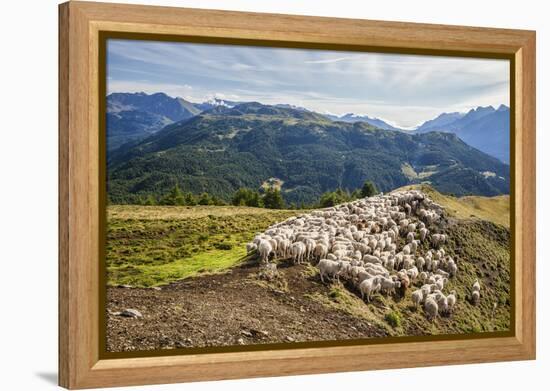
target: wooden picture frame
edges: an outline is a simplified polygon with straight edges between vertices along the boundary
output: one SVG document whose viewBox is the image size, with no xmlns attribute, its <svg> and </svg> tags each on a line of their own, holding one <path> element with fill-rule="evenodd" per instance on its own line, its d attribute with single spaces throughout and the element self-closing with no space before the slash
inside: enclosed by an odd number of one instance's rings
<svg viewBox="0 0 550 391">
<path fill-rule="evenodd" d="M 59 384 L 69 389 L 304 374 L 531 359 L 535 358 L 535 43 L 535 32 L 531 31 L 283 15 L 81 2 L 71 2 L 59 5 Z M 515 222 L 512 233 L 513 265 L 513 329 L 508 336 L 468 339 L 441 339 L 430 341 L 394 341 L 374 344 L 268 350 L 125 358 L 103 358 L 99 350 L 101 312 L 100 299 L 99 258 L 101 253 L 100 236 L 100 184 L 102 179 L 99 112 L 100 36 L 104 31 L 145 34 L 159 34 L 168 37 L 186 36 L 210 42 L 229 39 L 251 44 L 329 48 L 345 47 L 355 50 L 426 54 L 445 52 L 462 56 L 493 56 L 510 58 L 514 65 L 511 124 L 514 130 L 512 143 L 512 185 L 515 197 L 511 210 Z"/>
</svg>

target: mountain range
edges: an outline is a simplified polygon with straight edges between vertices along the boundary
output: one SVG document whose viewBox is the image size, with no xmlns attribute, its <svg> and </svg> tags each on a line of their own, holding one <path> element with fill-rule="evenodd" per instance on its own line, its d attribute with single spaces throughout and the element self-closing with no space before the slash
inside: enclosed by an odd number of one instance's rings
<svg viewBox="0 0 550 391">
<path fill-rule="evenodd" d="M 359 122 L 365 122 L 380 129 L 404 131 L 404 130 L 393 126 L 382 120 L 377 118 L 372 118 L 366 115 L 359 115 L 352 113 L 347 113 L 347 114 L 340 116 L 329 114 L 324 115 L 333 121 L 339 121 L 352 123 Z"/>
<path fill-rule="evenodd" d="M 143 93 L 113 93 L 107 96 L 107 114 L 106 118 L 107 138 L 107 149 L 111 151 L 128 142 L 139 140 L 153 133 L 172 123 L 195 116 L 202 111 L 192 103 L 180 98 L 173 98 L 163 93 L 156 93 L 151 95 Z"/>
<path fill-rule="evenodd" d="M 475 108 L 466 113 L 444 113 L 432 120 L 426 122 L 416 129 L 416 133 L 423 133 L 433 131 L 441 131 L 454 133 L 465 142 L 482 151 L 490 155 L 495 157 L 508 164 L 510 160 L 510 110 L 506 105 L 502 105 L 497 109 L 491 106 Z"/>
<path fill-rule="evenodd" d="M 193 103 L 181 98 L 173 98 L 163 93 L 150 94 L 141 93 L 112 93 L 107 98 L 107 147 L 110 152 L 126 143 L 142 139 L 158 131 L 168 125 L 220 106 L 231 108 L 247 102 L 234 101 L 216 98 L 200 103 Z M 440 114 L 436 118 L 426 121 L 412 132 L 421 133 L 436 131 L 455 133 L 465 142 L 508 164 L 510 144 L 509 145 L 510 113 L 508 106 L 501 105 L 497 110 L 490 106 L 473 109 L 466 113 L 453 112 Z M 380 129 L 411 132 L 392 125 L 381 119 L 352 113 L 342 115 L 322 114 L 332 121 L 353 123 L 358 122 L 365 122 Z M 275 107 L 292 109 L 300 111 L 312 112 L 305 108 L 287 104 L 276 104 Z"/>
<path fill-rule="evenodd" d="M 140 140 L 125 143 L 108 154 L 108 194 L 112 203 L 131 203 L 150 194 L 157 195 L 164 194 L 177 183 L 185 191 L 200 193 L 205 191 L 226 200 L 240 187 L 259 189 L 266 183 L 279 183 L 283 196 L 288 203 L 315 202 L 323 192 L 341 188 L 352 190 L 361 186 L 365 180 L 372 180 L 382 192 L 413 183 L 429 183 L 440 191 L 457 195 L 475 194 L 488 195 L 505 194 L 509 192 L 510 180 L 509 166 L 466 143 L 454 134 L 434 131 L 417 133 L 383 129 L 363 121 L 356 122 L 334 121 L 321 114 L 287 105 L 266 105 L 255 102 L 234 104 L 213 104 L 201 113 L 177 121 L 165 113 L 164 117 L 175 121 Z M 184 109 L 177 109 L 180 116 Z"/>
</svg>

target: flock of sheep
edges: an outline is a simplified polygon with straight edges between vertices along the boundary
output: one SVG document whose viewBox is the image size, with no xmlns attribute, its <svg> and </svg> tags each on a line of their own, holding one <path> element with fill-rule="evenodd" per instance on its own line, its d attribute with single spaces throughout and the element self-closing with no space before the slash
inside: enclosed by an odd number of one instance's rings
<svg viewBox="0 0 550 391">
<path fill-rule="evenodd" d="M 416 289 L 411 293 L 412 304 L 416 307 L 422 306 L 428 319 L 434 319 L 440 314 L 451 314 L 457 300 L 456 292 L 443 293 L 446 283 L 458 273 L 458 263 L 445 252 L 446 234 L 438 233 L 439 223 L 443 216 L 443 208 L 418 190 L 408 190 L 379 195 L 316 211 L 289 219 L 271 226 L 264 233 L 256 235 L 252 242 L 247 244 L 247 253 L 257 251 L 264 269 L 276 273 L 276 263 L 269 261 L 279 259 L 292 259 L 295 263 L 316 262 L 322 282 L 328 279 L 344 279 L 357 289 L 364 300 L 370 301 L 373 294 L 400 294 L 404 297 L 407 290 L 416 285 Z M 477 304 L 480 298 L 480 286 L 477 280 L 472 289 L 472 303 Z M 428 242 L 428 246 L 421 245 Z"/>
</svg>

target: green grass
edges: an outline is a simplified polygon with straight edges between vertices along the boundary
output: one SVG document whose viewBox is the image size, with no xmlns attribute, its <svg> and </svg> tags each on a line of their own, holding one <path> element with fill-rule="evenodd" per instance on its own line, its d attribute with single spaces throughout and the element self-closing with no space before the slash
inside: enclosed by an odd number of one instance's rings
<svg viewBox="0 0 550 391">
<path fill-rule="evenodd" d="M 399 313 L 394 311 L 393 311 L 386 314 L 385 317 L 386 322 L 395 328 L 400 326 L 401 324 L 401 317 Z"/>
<path fill-rule="evenodd" d="M 358 296 L 351 292 L 343 286 L 339 284 L 332 284 L 329 290 L 326 294 L 319 292 L 310 293 L 303 295 L 306 297 L 323 305 L 328 308 L 341 310 L 353 316 L 364 320 L 381 328 L 389 335 L 393 335 L 395 333 L 389 325 L 381 320 L 382 318 L 375 312 L 376 308 L 372 304 L 367 305 Z"/>
<path fill-rule="evenodd" d="M 109 285 L 129 285 L 139 287 L 148 287 L 166 284 L 181 279 L 209 273 L 219 273 L 244 261 L 246 257 L 245 244 L 252 239 L 255 234 L 261 232 L 273 223 L 303 212 L 227 206 L 221 207 L 205 206 L 189 207 L 126 206 L 109 206 L 107 224 L 107 272 Z"/>
<path fill-rule="evenodd" d="M 161 285 L 181 279 L 195 276 L 201 274 L 222 272 L 244 260 L 247 252 L 241 248 L 239 248 L 232 251 L 226 251 L 220 250 L 203 252 L 191 257 L 157 265 L 155 264 L 117 267 L 109 270 L 110 277 L 109 284 L 114 285 L 122 284 L 140 287 L 147 287 Z"/>
</svg>

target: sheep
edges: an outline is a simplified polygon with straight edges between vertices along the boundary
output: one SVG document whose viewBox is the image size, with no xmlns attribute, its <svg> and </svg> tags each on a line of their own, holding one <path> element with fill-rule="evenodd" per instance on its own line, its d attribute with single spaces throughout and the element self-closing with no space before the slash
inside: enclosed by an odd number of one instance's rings
<svg viewBox="0 0 550 391">
<path fill-rule="evenodd" d="M 420 290 L 421 290 L 423 294 L 423 298 L 426 298 L 431 292 L 432 294 L 433 288 L 432 290 L 432 285 L 428 284 L 425 284 L 421 286 Z"/>
<path fill-rule="evenodd" d="M 472 287 L 473 292 L 474 291 L 478 291 L 479 293 L 480 289 L 480 284 L 478 280 L 479 279 L 476 279 Z"/>
<path fill-rule="evenodd" d="M 371 271 L 363 269 L 361 270 L 359 270 L 356 275 L 357 284 L 359 284 L 366 279 L 368 279 L 373 277 L 377 274 Z"/>
<path fill-rule="evenodd" d="M 471 294 L 471 300 L 473 305 L 478 305 L 480 300 L 480 292 L 477 290 L 473 290 Z"/>
<path fill-rule="evenodd" d="M 381 278 L 380 283 L 381 287 L 381 291 L 389 294 L 391 293 L 395 293 L 395 288 L 397 288 L 401 285 L 399 281 L 395 281 L 390 278 Z"/>
<path fill-rule="evenodd" d="M 449 269 L 449 274 L 451 277 L 455 277 L 458 271 L 458 266 L 453 262 L 454 263 L 450 263 L 447 265 L 448 271 Z"/>
<path fill-rule="evenodd" d="M 270 244 L 272 249 L 271 250 L 275 256 L 277 254 L 278 244 L 277 240 L 273 238 L 272 238 L 268 240 Z"/>
<path fill-rule="evenodd" d="M 328 248 L 325 244 L 321 243 L 317 243 L 313 251 L 313 255 L 319 260 L 326 257 L 328 253 Z"/>
<path fill-rule="evenodd" d="M 306 259 L 310 259 L 313 254 L 313 251 L 316 245 L 316 243 L 313 239 L 309 238 L 308 238 L 304 240 L 305 250 L 305 254 L 304 252 L 305 258 Z"/>
<path fill-rule="evenodd" d="M 349 272 L 350 278 L 352 281 L 358 278 L 359 273 L 365 271 L 364 267 L 360 266 L 352 266 Z"/>
<path fill-rule="evenodd" d="M 448 296 L 447 297 L 448 311 L 451 312 L 453 311 L 453 307 L 455 306 L 457 299 L 455 290 L 452 290 Z"/>
<path fill-rule="evenodd" d="M 425 301 L 424 306 L 424 310 L 428 319 L 434 321 L 437 316 L 439 312 L 439 308 L 437 303 L 434 298 L 430 297 L 428 297 Z"/>
<path fill-rule="evenodd" d="M 423 270 L 425 263 L 426 263 L 424 258 L 422 257 L 418 257 L 416 260 L 416 266 L 419 271 L 423 271 Z"/>
<path fill-rule="evenodd" d="M 418 248 L 419 243 L 418 242 L 417 240 L 413 240 L 409 245 L 411 246 L 411 251 L 414 255 L 415 254 Z"/>
<path fill-rule="evenodd" d="M 431 238 L 431 239 L 433 246 L 437 248 L 442 241 L 441 234 L 433 234 Z"/>
<path fill-rule="evenodd" d="M 293 261 L 296 264 L 300 264 L 302 261 L 305 254 L 306 248 L 303 242 L 296 242 L 292 244 L 291 249 L 291 253 Z"/>
<path fill-rule="evenodd" d="M 373 293 L 380 289 L 379 277 L 373 277 L 363 280 L 359 285 L 359 290 L 361 294 L 361 297 L 364 301 L 366 295 L 367 302 L 370 302 L 372 293 Z"/>
<path fill-rule="evenodd" d="M 421 241 L 425 241 L 426 237 L 428 233 L 428 230 L 425 228 L 421 228 L 419 232 L 419 236 Z"/>
<path fill-rule="evenodd" d="M 419 289 L 412 292 L 411 297 L 412 300 L 415 308 L 419 308 L 417 307 L 422 303 L 424 298 L 424 294 L 422 290 Z"/>
<path fill-rule="evenodd" d="M 439 311 L 441 314 L 445 314 L 448 310 L 448 305 L 447 296 L 443 295 L 444 294 L 440 294 L 435 297 L 437 297 L 436 300 L 438 307 Z"/>
<path fill-rule="evenodd" d="M 419 273 L 417 268 L 415 267 L 417 266 L 413 266 L 413 267 L 407 270 L 407 274 L 410 279 L 411 282 L 414 282 L 418 276 Z"/>
<path fill-rule="evenodd" d="M 399 279 L 400 285 L 400 295 L 404 297 L 408 288 L 410 284 L 410 281 L 407 275 L 405 273 L 405 275 L 400 277 Z"/>
<path fill-rule="evenodd" d="M 381 263 L 381 261 L 378 257 L 371 255 L 366 254 L 363 258 L 363 262 L 368 263 L 377 264 Z"/>
<path fill-rule="evenodd" d="M 433 261 L 430 253 L 428 253 L 425 257 L 425 270 L 430 271 L 432 270 Z M 431 256 L 428 256 L 429 255 Z"/>
<path fill-rule="evenodd" d="M 415 264 L 415 261 L 413 257 L 409 256 L 405 256 L 404 258 L 403 256 L 403 261 L 401 267 L 404 269 L 408 269 L 412 268 Z"/>
<path fill-rule="evenodd" d="M 324 284 L 324 277 L 334 278 L 335 276 L 338 280 L 341 269 L 342 269 L 343 265 L 341 262 L 328 260 L 329 259 L 321 259 L 317 266 L 319 270 L 321 280 Z"/>
<path fill-rule="evenodd" d="M 428 278 L 428 273 L 424 271 L 422 272 L 420 272 L 418 278 L 421 283 L 424 284 Z"/>
<path fill-rule="evenodd" d="M 268 227 L 263 233 L 256 234 L 247 249 L 247 253 L 253 252 L 255 244 L 262 263 L 268 262 L 271 256 L 284 259 L 291 258 L 296 265 L 308 261 L 317 261 L 321 282 L 325 282 L 327 277 L 338 280 L 342 278 L 354 285 L 361 291 L 363 298 L 370 301 L 374 292 L 381 291 L 385 294 L 390 294 L 398 290 L 403 297 L 412 283 L 423 286 L 413 292 L 413 303 L 417 307 L 424 304 L 427 297 L 436 293 L 440 311 L 446 311 L 441 291 L 448 278 L 454 277 L 457 271 L 456 263 L 446 255 L 443 246 L 448 238 L 442 233 L 431 234 L 428 228 L 443 217 L 443 209 L 418 190 L 408 190 L 378 195 L 292 217 Z M 453 302 L 451 295 L 447 302 L 448 308 L 452 308 Z M 258 250 L 262 242 L 263 252 Z M 425 250 L 426 246 L 434 248 Z"/>
<path fill-rule="evenodd" d="M 246 244 L 246 250 L 247 254 L 253 253 L 253 252 L 257 251 L 258 247 L 256 243 L 251 242 Z"/>
<path fill-rule="evenodd" d="M 447 278 L 440 278 L 435 281 L 435 284 L 439 290 L 443 290 L 445 283 L 447 283 Z"/>
<path fill-rule="evenodd" d="M 272 251 L 272 247 L 270 241 L 262 239 L 259 243 L 258 246 L 258 251 L 260 256 L 261 262 L 261 263 L 265 263 L 269 261 L 269 257 Z"/>
</svg>

